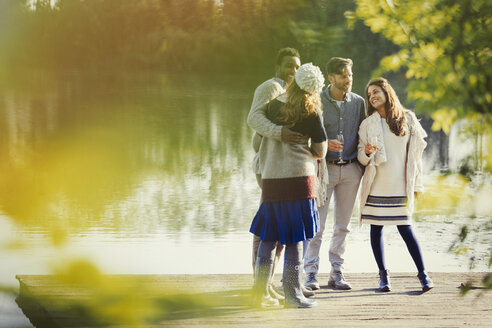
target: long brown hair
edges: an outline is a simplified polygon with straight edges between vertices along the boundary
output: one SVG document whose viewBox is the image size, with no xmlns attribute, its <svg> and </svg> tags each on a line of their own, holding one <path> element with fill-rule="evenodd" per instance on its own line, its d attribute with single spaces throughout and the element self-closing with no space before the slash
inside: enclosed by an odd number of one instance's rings
<svg viewBox="0 0 492 328">
<path fill-rule="evenodd" d="M 310 93 L 301 89 L 294 80 L 287 89 L 287 102 L 282 106 L 281 113 L 279 120 L 282 123 L 288 125 L 293 124 L 313 114 L 321 113 L 321 101 L 319 93 Z"/>
<path fill-rule="evenodd" d="M 369 100 L 368 90 L 371 85 L 379 86 L 385 94 L 386 100 L 385 107 L 386 121 L 388 124 L 391 131 L 397 136 L 404 136 L 406 133 L 406 123 L 405 108 L 402 106 L 396 93 L 386 79 L 381 77 L 379 77 L 372 80 L 368 83 L 366 87 L 365 92 L 366 101 L 368 105 L 367 116 L 372 115 L 377 109 L 372 106 Z"/>
</svg>

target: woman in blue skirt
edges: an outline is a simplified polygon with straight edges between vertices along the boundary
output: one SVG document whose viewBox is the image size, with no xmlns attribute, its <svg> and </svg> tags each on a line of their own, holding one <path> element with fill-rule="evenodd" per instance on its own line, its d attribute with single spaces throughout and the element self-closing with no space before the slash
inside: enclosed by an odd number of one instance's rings
<svg viewBox="0 0 492 328">
<path fill-rule="evenodd" d="M 305 144 L 289 144 L 274 138 L 263 138 L 259 151 L 262 193 L 262 202 L 249 231 L 260 237 L 261 241 L 258 252 L 255 271 L 254 302 L 263 307 L 278 304 L 276 300 L 270 298 L 267 291 L 272 268 L 276 241 L 286 245 L 284 258 L 283 283 L 286 307 L 313 307 L 317 301 L 305 298 L 301 290 L 302 242 L 315 236 L 318 230 L 319 220 L 315 198 L 316 192 L 316 158 L 324 158 L 327 150 L 326 134 L 322 122 L 320 94 L 324 84 L 324 78 L 318 67 L 308 63 L 299 67 L 294 80 L 288 88 L 286 94 L 270 102 L 264 112 L 274 124 L 291 126 L 291 130 L 299 132 L 308 137 Z M 262 126 L 251 126 L 261 134 Z"/>
</svg>

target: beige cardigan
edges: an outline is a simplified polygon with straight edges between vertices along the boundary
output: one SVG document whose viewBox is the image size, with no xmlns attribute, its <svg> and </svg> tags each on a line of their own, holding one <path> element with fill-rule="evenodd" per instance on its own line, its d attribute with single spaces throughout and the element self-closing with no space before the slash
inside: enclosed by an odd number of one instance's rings
<svg viewBox="0 0 492 328">
<path fill-rule="evenodd" d="M 280 82 L 278 78 L 273 78 L 264 82 L 255 89 L 252 105 L 248 117 L 248 125 L 261 125 L 263 131 L 268 132 L 263 135 L 280 141 L 281 137 L 281 126 L 275 124 L 266 118 L 266 115 L 264 109 L 266 104 L 272 100 L 285 93 L 285 90 Z M 253 135 L 252 142 L 253 148 L 256 154 L 255 155 L 252 162 L 252 167 L 255 174 L 261 174 L 259 162 L 259 156 L 258 152 L 262 141 L 262 136 L 255 132 Z"/>
<path fill-rule="evenodd" d="M 412 214 L 414 206 L 414 192 L 424 192 L 422 165 L 422 157 L 423 151 L 427 144 L 424 139 L 428 135 L 421 126 L 417 118 L 413 112 L 406 110 L 405 112 L 410 135 L 407 148 L 406 171 L 406 187 L 409 215 Z M 376 174 L 376 167 L 382 163 L 386 162 L 386 156 L 384 144 L 376 153 L 374 153 L 369 156 L 365 155 L 365 147 L 371 137 L 376 136 L 380 140 L 384 140 L 382 134 L 381 117 L 378 112 L 374 112 L 371 116 L 367 117 L 361 124 L 359 130 L 358 159 L 360 163 L 366 167 L 362 182 L 360 202 L 360 214 L 363 211 Z"/>
</svg>

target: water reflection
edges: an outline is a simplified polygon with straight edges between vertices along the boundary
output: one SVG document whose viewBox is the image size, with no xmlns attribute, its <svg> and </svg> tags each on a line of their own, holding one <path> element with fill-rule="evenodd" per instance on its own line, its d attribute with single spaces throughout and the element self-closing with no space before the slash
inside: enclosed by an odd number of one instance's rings
<svg viewBox="0 0 492 328">
<path fill-rule="evenodd" d="M 183 79 L 155 74 L 115 77 L 75 75 L 64 77 L 34 74 L 28 85 L 19 83 L 4 90 L 0 96 L 0 141 L 1 170 L 0 181 L 0 202 L 2 211 L 16 221 L 32 225 L 60 225 L 69 229 L 94 226 L 121 229 L 130 228 L 145 232 L 164 224 L 168 231 L 179 231 L 189 226 L 198 231 L 212 231 L 217 234 L 242 227 L 244 222 L 249 221 L 256 204 L 259 192 L 249 171 L 251 152 L 249 145 L 250 131 L 245 122 L 250 100 L 250 92 L 229 84 L 206 84 L 203 79 Z"/>
</svg>

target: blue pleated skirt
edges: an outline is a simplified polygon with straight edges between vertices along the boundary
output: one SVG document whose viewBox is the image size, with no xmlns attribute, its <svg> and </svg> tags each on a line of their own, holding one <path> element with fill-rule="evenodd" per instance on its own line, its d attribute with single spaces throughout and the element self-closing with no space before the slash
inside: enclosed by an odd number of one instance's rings
<svg viewBox="0 0 492 328">
<path fill-rule="evenodd" d="M 319 216 L 315 199 L 309 197 L 308 199 L 289 201 L 265 202 L 262 203 L 254 218 L 250 228 L 250 232 L 260 237 L 261 240 L 270 241 L 278 241 L 284 245 L 298 242 L 313 238 L 319 230 Z"/>
</svg>

